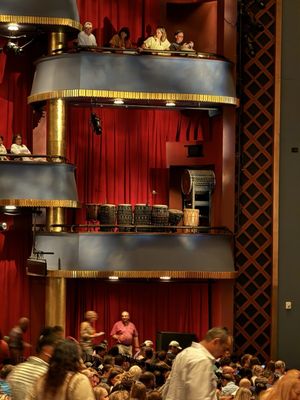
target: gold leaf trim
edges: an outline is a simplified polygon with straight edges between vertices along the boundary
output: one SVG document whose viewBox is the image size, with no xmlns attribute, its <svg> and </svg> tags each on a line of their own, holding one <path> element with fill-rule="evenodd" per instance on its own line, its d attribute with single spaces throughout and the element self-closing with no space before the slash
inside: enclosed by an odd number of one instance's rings
<svg viewBox="0 0 300 400">
<path fill-rule="evenodd" d="M 79 202 L 78 201 L 68 200 L 53 200 L 31 199 L 0 199 L 0 206 L 5 206 L 12 205 L 22 207 L 57 207 L 76 208 L 80 208 L 81 206 Z"/>
<path fill-rule="evenodd" d="M 112 99 L 119 98 L 131 100 L 137 100 L 176 101 L 185 101 L 207 103 L 239 105 L 239 101 L 236 97 L 214 95 L 179 93 L 166 93 L 140 92 L 120 91 L 104 90 L 82 89 L 67 89 L 61 90 L 47 92 L 31 95 L 28 98 L 28 104 L 35 102 L 61 98 L 103 98 Z"/>
<path fill-rule="evenodd" d="M 82 29 L 82 25 L 77 21 L 67 18 L 50 17 L 30 16 L 12 15 L 8 15 L 0 14 L 0 22 L 5 23 L 11 23 L 28 24 L 49 25 L 53 25 L 66 26 L 80 30 Z"/>
<path fill-rule="evenodd" d="M 197 271 L 93 271 L 71 270 L 53 270 L 47 272 L 47 276 L 53 278 L 59 278 L 57 277 L 66 278 L 107 278 L 111 276 L 115 276 L 120 278 L 153 279 L 158 279 L 161 277 L 169 276 L 173 279 L 235 279 L 239 273 L 235 272 L 219 272 Z"/>
</svg>

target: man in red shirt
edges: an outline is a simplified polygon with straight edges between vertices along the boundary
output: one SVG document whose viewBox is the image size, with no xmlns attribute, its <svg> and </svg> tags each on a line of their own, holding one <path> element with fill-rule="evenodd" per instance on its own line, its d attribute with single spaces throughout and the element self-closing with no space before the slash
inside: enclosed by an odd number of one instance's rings
<svg viewBox="0 0 300 400">
<path fill-rule="evenodd" d="M 111 333 L 111 337 L 117 341 L 117 345 L 119 349 L 120 354 L 125 355 L 132 357 L 134 349 L 135 354 L 139 350 L 139 346 L 138 333 L 136 328 L 134 324 L 130 320 L 130 316 L 128 311 L 123 311 L 121 314 L 121 320 L 116 322 L 113 327 Z"/>
</svg>

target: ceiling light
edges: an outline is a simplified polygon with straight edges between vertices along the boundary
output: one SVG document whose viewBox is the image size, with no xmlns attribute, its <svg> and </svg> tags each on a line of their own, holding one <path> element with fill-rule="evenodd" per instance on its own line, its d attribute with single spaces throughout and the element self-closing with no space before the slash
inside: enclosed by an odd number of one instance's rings
<svg viewBox="0 0 300 400">
<path fill-rule="evenodd" d="M 108 279 L 114 281 L 120 280 L 119 279 L 119 277 L 117 276 L 109 276 Z"/>
<path fill-rule="evenodd" d="M 19 25 L 15 23 L 11 23 L 9 24 L 7 29 L 10 31 L 18 31 L 19 29 Z"/>
<path fill-rule="evenodd" d="M 176 106 L 176 103 L 171 101 L 167 101 L 169 102 L 166 102 L 166 106 L 168 107 L 172 107 Z"/>
<path fill-rule="evenodd" d="M 160 280 L 167 281 L 171 280 L 171 277 L 169 276 L 162 276 L 161 275 Z"/>
<path fill-rule="evenodd" d="M 122 99 L 115 99 L 114 102 L 115 105 L 123 105 L 124 104 L 124 100 Z"/>
</svg>

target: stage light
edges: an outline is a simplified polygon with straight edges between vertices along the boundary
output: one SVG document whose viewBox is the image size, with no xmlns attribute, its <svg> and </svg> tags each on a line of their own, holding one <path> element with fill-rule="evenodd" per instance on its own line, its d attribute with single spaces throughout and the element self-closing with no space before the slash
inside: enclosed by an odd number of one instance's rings
<svg viewBox="0 0 300 400">
<path fill-rule="evenodd" d="M 0 210 L 2 212 L 6 215 L 19 215 L 20 213 L 20 208 L 13 205 L 5 205 L 7 206 L 2 206 Z"/>
<path fill-rule="evenodd" d="M 162 276 L 161 275 L 160 280 L 164 281 L 168 281 L 172 279 L 171 278 L 170 276 Z"/>
<path fill-rule="evenodd" d="M 92 112 L 90 117 L 90 121 L 92 126 L 93 131 L 98 135 L 101 135 L 102 133 L 102 129 L 101 120 L 96 114 Z"/>
<path fill-rule="evenodd" d="M 10 23 L 7 28 L 8 30 L 14 32 L 19 30 L 19 25 L 15 23 Z"/>
<path fill-rule="evenodd" d="M 123 105 L 124 104 L 124 100 L 120 99 L 115 99 L 114 102 L 115 105 Z"/>
<path fill-rule="evenodd" d="M 7 230 L 8 227 L 6 222 L 0 222 L 0 231 L 4 231 Z"/>
<path fill-rule="evenodd" d="M 176 103 L 171 101 L 167 101 L 169 102 L 166 102 L 166 106 L 169 107 L 175 107 L 176 105 Z"/>
<path fill-rule="evenodd" d="M 116 281 L 120 279 L 119 278 L 118 276 L 109 276 L 108 279 L 112 281 Z"/>
</svg>

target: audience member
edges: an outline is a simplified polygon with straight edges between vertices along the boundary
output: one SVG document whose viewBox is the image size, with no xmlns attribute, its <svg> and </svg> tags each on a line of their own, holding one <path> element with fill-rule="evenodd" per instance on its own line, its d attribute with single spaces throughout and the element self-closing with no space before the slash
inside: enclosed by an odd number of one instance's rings
<svg viewBox="0 0 300 400">
<path fill-rule="evenodd" d="M 104 335 L 105 334 L 104 332 L 100 332 L 96 333 L 96 332 L 93 326 L 92 326 L 98 318 L 98 314 L 94 311 L 87 311 L 85 314 L 85 321 L 82 322 L 80 326 L 80 337 L 79 342 L 81 347 L 84 354 L 83 353 L 84 362 L 87 354 L 88 355 L 92 356 L 93 352 L 93 348 L 92 341 L 93 339 Z"/>
<path fill-rule="evenodd" d="M 0 391 L 1 395 L 2 393 L 6 395 L 11 396 L 12 394 L 11 388 L 7 380 L 8 375 L 11 373 L 14 368 L 14 366 L 10 364 L 7 364 L 1 368 L 0 371 Z"/>
<path fill-rule="evenodd" d="M 26 398 L 26 400 L 58 400 L 65 399 L 88 400 L 94 400 L 95 398 L 92 387 L 88 378 L 80 372 L 80 355 L 78 345 L 72 341 L 66 340 L 62 340 L 57 344 L 50 362 L 48 372 L 40 378 L 32 388 Z"/>
<path fill-rule="evenodd" d="M 108 398 L 108 394 L 107 390 L 103 387 L 99 386 L 97 386 L 93 388 L 94 394 L 95 396 L 95 400 L 106 400 L 104 399 Z"/>
<path fill-rule="evenodd" d="M 130 32 L 128 27 L 122 27 L 117 34 L 114 35 L 111 39 L 109 43 L 112 48 L 114 48 L 127 49 L 132 48 L 132 44 L 130 40 Z"/>
<path fill-rule="evenodd" d="M 9 360 L 9 347 L 7 342 L 3 338 L 2 332 L 0 330 L 0 369 L 1 369 L 3 365 L 7 363 Z"/>
<path fill-rule="evenodd" d="M 9 375 L 7 380 L 11 388 L 14 400 L 24 400 L 27 394 L 40 376 L 44 375 L 47 371 L 49 366 L 49 362 L 53 353 L 57 338 L 53 333 L 51 328 L 47 327 L 42 330 L 36 346 L 36 356 L 29 357 L 27 361 L 17 365 Z"/>
<path fill-rule="evenodd" d="M 10 153 L 14 155 L 20 155 L 24 157 L 22 157 L 14 158 L 14 160 L 28 161 L 32 161 L 33 159 L 32 157 L 28 157 L 31 153 L 30 151 L 25 144 L 22 143 L 22 136 L 19 134 L 18 134 L 13 137 L 13 142 L 10 149 Z"/>
<path fill-rule="evenodd" d="M 252 393 L 250 389 L 245 388 L 241 387 L 242 388 L 239 388 L 234 397 L 234 400 L 251 400 L 252 398 Z"/>
<path fill-rule="evenodd" d="M 156 30 L 155 35 L 151 36 L 145 40 L 142 46 L 143 49 L 162 50 L 169 50 L 170 46 L 170 43 L 167 38 L 167 34 L 165 28 L 159 26 Z"/>
<path fill-rule="evenodd" d="M 21 317 L 19 321 L 18 325 L 12 328 L 12 329 L 9 334 L 9 347 L 11 363 L 14 365 L 24 361 L 24 349 L 30 347 L 31 347 L 31 345 L 23 340 L 23 336 L 26 331 L 27 331 L 29 324 L 29 319 L 25 317 Z"/>
<path fill-rule="evenodd" d="M 171 373 L 165 385 L 163 392 L 163 398 L 167 400 L 182 399 L 197 400 L 202 399 L 211 400 L 215 399 L 216 391 L 216 377 L 213 372 L 213 367 L 215 360 L 223 355 L 225 351 L 232 345 L 232 338 L 226 329 L 215 327 L 207 332 L 203 340 L 199 343 L 193 342 L 191 346 L 185 349 L 177 355 L 172 368 Z"/>
<path fill-rule="evenodd" d="M 130 320 L 130 315 L 128 311 L 123 311 L 121 314 L 121 320 L 115 323 L 111 331 L 112 338 L 116 340 L 117 344 L 120 354 L 127 355 L 132 357 L 134 349 L 134 353 L 135 352 L 139 351 L 139 347 L 138 332 L 134 324 Z"/>
<path fill-rule="evenodd" d="M 78 46 L 84 46 L 97 47 L 97 44 L 95 36 L 92 33 L 93 26 L 91 22 L 87 21 L 88 22 L 85 22 L 83 26 L 83 30 L 78 34 Z"/>
<path fill-rule="evenodd" d="M 130 399 L 135 400 L 146 400 L 146 386 L 141 382 L 135 382 L 132 386 L 130 392 Z"/>
<path fill-rule="evenodd" d="M 188 42 L 184 42 L 184 32 L 181 30 L 177 30 L 174 35 L 174 41 L 172 42 L 170 46 L 170 50 L 175 51 L 189 50 L 193 50 L 194 44 L 192 41 Z"/>
<path fill-rule="evenodd" d="M 6 158 L 7 150 L 3 143 L 4 141 L 4 140 L 3 136 L 0 136 L 0 161 L 8 160 L 7 156 Z"/>
</svg>

